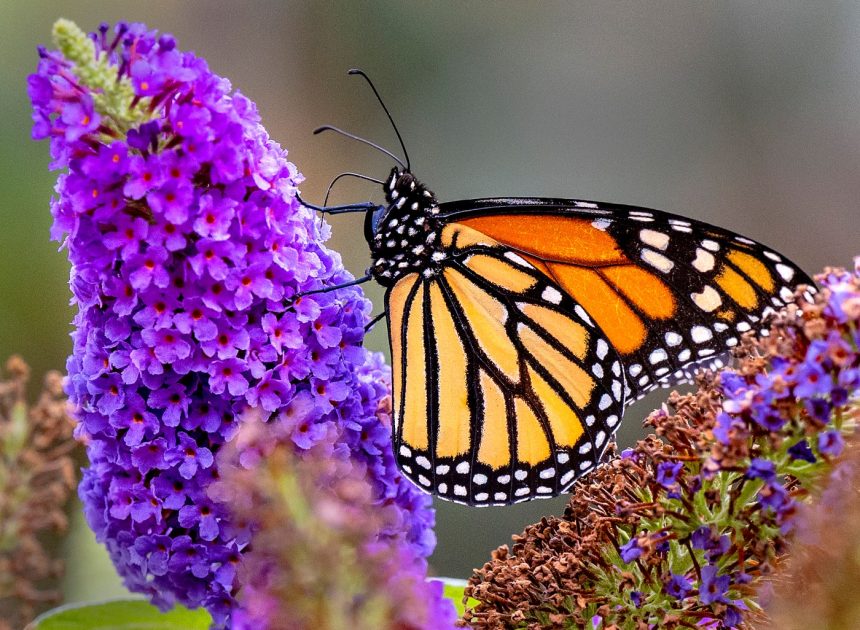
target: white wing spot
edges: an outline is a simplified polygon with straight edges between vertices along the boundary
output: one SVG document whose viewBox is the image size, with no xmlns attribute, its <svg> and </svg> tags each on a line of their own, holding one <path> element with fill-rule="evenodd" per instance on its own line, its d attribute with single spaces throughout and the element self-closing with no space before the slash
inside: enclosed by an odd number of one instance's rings
<svg viewBox="0 0 860 630">
<path fill-rule="evenodd" d="M 790 267 L 784 264 L 779 263 L 775 266 L 777 271 L 783 279 L 787 282 L 791 281 L 794 275 L 794 270 Z"/>
<path fill-rule="evenodd" d="M 557 461 L 559 464 L 563 464 L 569 461 L 569 454 L 565 452 L 561 452 L 557 454 Z"/>
<path fill-rule="evenodd" d="M 612 398 L 608 394 L 604 394 L 601 398 L 599 402 L 598 406 L 601 411 L 605 410 L 612 405 Z"/>
<path fill-rule="evenodd" d="M 472 479 L 475 484 L 478 485 L 484 485 L 487 483 L 488 479 L 486 475 L 478 473 L 474 475 Z"/>
<path fill-rule="evenodd" d="M 458 463 L 455 469 L 457 473 L 462 474 L 467 474 L 470 469 L 470 465 L 468 461 L 463 461 Z"/>
<path fill-rule="evenodd" d="M 663 376 L 671 371 L 669 367 L 661 367 L 655 371 L 655 375 L 659 377 Z"/>
<path fill-rule="evenodd" d="M 660 250 L 665 250 L 668 246 L 670 239 L 667 234 L 655 230 L 647 229 L 642 229 L 639 234 L 641 242 Z"/>
<path fill-rule="evenodd" d="M 583 455 L 586 454 L 591 451 L 592 447 L 592 443 L 588 442 L 584 444 L 578 449 L 579 453 Z"/>
<path fill-rule="evenodd" d="M 431 463 L 426 457 L 422 455 L 415 458 L 415 462 L 421 467 L 429 470 L 431 467 Z"/>
<path fill-rule="evenodd" d="M 503 501 L 507 500 L 507 494 L 503 492 L 496 492 L 494 495 L 494 500 L 499 501 Z"/>
<path fill-rule="evenodd" d="M 509 483 L 511 479 L 510 475 L 506 474 L 498 477 L 497 480 L 498 483 L 504 485 Z"/>
<path fill-rule="evenodd" d="M 530 492 L 530 488 L 528 487 L 522 487 L 515 490 L 514 495 L 518 497 L 524 496 L 529 494 Z"/>
<path fill-rule="evenodd" d="M 594 325 L 592 321 L 588 315 L 585 311 L 581 306 L 577 304 L 574 308 L 575 313 L 588 325 L 593 327 Z"/>
<path fill-rule="evenodd" d="M 642 369 L 642 368 L 641 364 L 632 364 L 628 369 L 629 374 L 634 377 L 641 373 Z"/>
<path fill-rule="evenodd" d="M 658 348 L 651 352 L 649 356 L 649 360 L 651 364 L 656 364 L 667 360 L 668 356 L 665 350 L 661 348 Z"/>
<path fill-rule="evenodd" d="M 604 443 L 607 436 L 605 431 L 601 431 L 597 433 L 595 440 L 595 447 L 599 449 Z"/>
<path fill-rule="evenodd" d="M 527 471 L 523 469 L 518 469 L 520 470 L 516 470 L 514 474 L 514 478 L 519 481 L 522 481 L 526 479 L 528 475 Z"/>
<path fill-rule="evenodd" d="M 454 494 L 457 496 L 467 496 L 467 490 L 465 486 L 457 484 L 455 484 L 454 487 Z"/>
<path fill-rule="evenodd" d="M 596 418 L 594 415 L 590 415 L 586 417 L 585 421 L 587 426 L 591 426 L 596 422 Z"/>
<path fill-rule="evenodd" d="M 484 492 L 475 495 L 475 500 L 481 502 L 486 501 L 489 497 L 488 493 Z"/>
<path fill-rule="evenodd" d="M 690 357 L 691 353 L 690 349 L 685 349 L 679 353 L 678 358 L 679 361 L 683 362 L 687 361 Z"/>
<path fill-rule="evenodd" d="M 699 344 L 704 343 L 710 340 L 714 336 L 711 330 L 703 326 L 694 326 L 691 330 L 691 337 L 694 342 Z"/>
<path fill-rule="evenodd" d="M 593 464 L 590 460 L 586 460 L 586 461 L 581 462 L 579 466 L 580 471 L 585 471 L 590 469 L 593 465 Z"/>
<path fill-rule="evenodd" d="M 603 378 L 604 374 L 603 368 L 601 364 L 594 364 L 591 370 L 594 376 L 599 379 Z"/>
<path fill-rule="evenodd" d="M 764 251 L 763 254 L 768 258 L 773 261 L 778 263 L 782 261 L 781 257 L 775 253 L 770 251 Z"/>
<path fill-rule="evenodd" d="M 737 345 L 738 343 L 738 339 L 733 337 L 731 338 L 726 339 L 725 344 L 728 347 L 733 347 Z"/>
<path fill-rule="evenodd" d="M 611 387 L 613 396 L 616 401 L 620 401 L 622 396 L 623 390 L 621 382 L 617 380 L 613 380 Z"/>
<path fill-rule="evenodd" d="M 537 488 L 537 492 L 541 494 L 549 494 L 553 492 L 552 488 L 545 486 L 540 486 Z"/>
<path fill-rule="evenodd" d="M 714 330 L 719 333 L 726 331 L 729 328 L 728 325 L 723 322 L 716 322 L 713 326 Z"/>
<path fill-rule="evenodd" d="M 676 332 L 667 332 L 664 337 L 667 345 L 670 347 L 673 347 L 681 344 L 683 340 L 682 336 Z"/>
<path fill-rule="evenodd" d="M 673 269 L 674 263 L 663 255 L 653 250 L 643 247 L 641 255 L 642 260 L 663 273 L 668 273 Z"/>
<path fill-rule="evenodd" d="M 703 349 L 699 350 L 697 354 L 701 357 L 711 356 L 711 355 L 715 354 L 715 350 L 714 349 L 706 348 L 708 349 Z"/>
<path fill-rule="evenodd" d="M 504 254 L 504 257 L 519 265 L 524 267 L 531 268 L 532 266 L 524 259 L 514 252 L 510 251 L 506 251 Z"/>
<path fill-rule="evenodd" d="M 607 417 L 606 420 L 607 425 L 609 428 L 613 428 L 618 423 L 620 419 L 618 415 L 614 414 Z"/>
<path fill-rule="evenodd" d="M 737 330 L 741 332 L 746 332 L 752 329 L 750 323 L 746 322 L 739 322 L 736 326 Z"/>
<path fill-rule="evenodd" d="M 715 252 L 719 251 L 720 247 L 718 243 L 712 240 L 705 239 L 701 242 L 702 246 L 706 249 L 711 250 L 709 251 Z"/>
<path fill-rule="evenodd" d="M 607 342 L 603 339 L 598 339 L 596 346 L 596 353 L 599 359 L 603 359 L 606 357 L 609 348 Z"/>
<path fill-rule="evenodd" d="M 592 221 L 591 225 L 595 228 L 602 231 L 606 231 L 613 221 L 603 218 Z"/>
<path fill-rule="evenodd" d="M 612 369 L 611 367 L 612 373 L 616 376 L 620 376 L 621 372 L 621 367 L 619 362 L 615 361 L 612 365 Z"/>
<path fill-rule="evenodd" d="M 430 486 L 431 484 L 430 480 L 426 477 L 423 475 L 419 474 L 418 476 L 418 480 L 420 484 L 426 486 Z"/>
<path fill-rule="evenodd" d="M 401 445 L 399 451 L 400 455 L 404 457 L 411 457 L 412 453 L 412 452 L 407 446 L 403 445 Z"/>
<path fill-rule="evenodd" d="M 439 475 L 444 475 L 448 473 L 450 469 L 450 466 L 446 464 L 441 464 L 443 465 L 438 465 L 436 468 L 436 474 Z"/>
<path fill-rule="evenodd" d="M 697 248 L 696 253 L 696 257 L 692 264 L 695 269 L 703 273 L 711 271 L 715 265 L 715 258 L 711 253 L 701 248 Z"/>
<path fill-rule="evenodd" d="M 560 478 L 560 483 L 563 487 L 575 478 L 575 471 L 569 471 Z"/>
<path fill-rule="evenodd" d="M 549 468 L 542 470 L 539 474 L 540 478 L 545 479 L 549 479 L 555 476 L 556 472 L 555 468 Z"/>
<path fill-rule="evenodd" d="M 445 494 L 448 492 L 448 488 L 447 483 L 442 483 L 438 484 L 437 488 L 440 494 Z"/>
<path fill-rule="evenodd" d="M 562 298 L 562 294 L 557 290 L 551 286 L 547 286 L 544 290 L 541 295 L 542 299 L 548 302 L 556 305 L 560 304 Z"/>
<path fill-rule="evenodd" d="M 577 207 L 597 209 L 598 205 L 594 203 L 590 202 L 582 201 L 578 201 L 574 202 Z"/>
<path fill-rule="evenodd" d="M 741 236 L 736 236 L 735 239 L 738 242 L 749 245 L 755 245 L 755 242 L 745 237 Z"/>
</svg>

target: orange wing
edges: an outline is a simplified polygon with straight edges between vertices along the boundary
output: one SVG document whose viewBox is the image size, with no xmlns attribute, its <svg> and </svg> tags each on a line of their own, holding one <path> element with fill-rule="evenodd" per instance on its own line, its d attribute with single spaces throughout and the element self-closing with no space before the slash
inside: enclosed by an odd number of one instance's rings
<svg viewBox="0 0 860 630">
<path fill-rule="evenodd" d="M 443 205 L 442 210 L 449 220 L 443 232 L 443 244 L 452 246 L 463 239 L 474 243 L 486 238 L 509 248 L 549 278 L 584 309 L 623 358 L 634 400 L 657 385 L 670 385 L 687 380 L 694 365 L 722 365 L 722 355 L 738 342 L 738 334 L 760 327 L 761 319 L 788 298 L 799 283 L 813 285 L 811 280 L 791 262 L 753 241 L 710 225 L 656 211 L 575 201 L 491 199 Z"/>
</svg>

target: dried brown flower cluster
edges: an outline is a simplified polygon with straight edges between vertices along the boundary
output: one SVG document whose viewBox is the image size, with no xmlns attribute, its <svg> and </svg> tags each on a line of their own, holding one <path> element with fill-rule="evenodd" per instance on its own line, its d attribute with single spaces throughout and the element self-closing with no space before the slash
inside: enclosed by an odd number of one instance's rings
<svg viewBox="0 0 860 630">
<path fill-rule="evenodd" d="M 513 538 L 513 547 L 502 546 L 492 553 L 492 559 L 472 576 L 465 594 L 481 602 L 463 618 L 471 628 L 562 628 L 591 627 L 592 617 L 607 615 L 608 599 L 593 590 L 593 585 L 607 574 L 606 550 L 613 548 L 620 553 L 619 528 L 626 526 L 635 530 L 644 520 L 658 519 L 665 514 L 661 503 L 643 499 L 656 493 L 658 464 L 680 458 L 705 459 L 712 446 L 708 436 L 720 407 L 720 397 L 713 373 L 704 373 L 699 377 L 699 391 L 690 395 L 670 394 L 669 405 L 676 410 L 672 415 L 662 411 L 652 414 L 646 422 L 656 431 L 623 457 L 610 452 L 608 463 L 597 468 L 576 485 L 563 516 L 543 518 Z M 642 536 L 638 542 L 645 552 L 640 560 L 643 565 L 660 563 L 659 556 L 648 553 L 666 537 Z M 616 576 L 619 592 L 633 590 L 635 576 L 621 571 Z M 677 620 L 667 615 L 664 628 L 678 627 Z"/>
<path fill-rule="evenodd" d="M 60 601 L 61 593 L 54 587 L 63 570 L 62 561 L 55 557 L 56 535 L 66 531 L 68 523 L 64 508 L 77 482 L 73 454 L 77 445 L 72 438 L 72 423 L 67 414 L 66 401 L 62 389 L 62 377 L 57 371 L 47 374 L 44 388 L 34 406 L 27 405 L 26 388 L 29 377 L 29 368 L 20 357 L 12 357 L 6 364 L 5 377 L 0 383 L 0 630 L 21 628 L 42 610 Z"/>
<path fill-rule="evenodd" d="M 771 321 L 770 335 L 758 340 L 748 336 L 736 352 L 739 367 L 716 374 L 705 372 L 698 377 L 698 391 L 689 395 L 671 394 L 668 407 L 652 413 L 645 422 L 654 433 L 577 482 L 563 517 L 546 517 L 494 552 L 491 561 L 473 574 L 465 593 L 479 602 L 464 615 L 464 622 L 476 628 L 649 630 L 655 628 L 747 628 L 763 621 L 758 590 L 783 562 L 799 510 L 839 460 L 847 438 L 857 429 L 860 386 L 860 263 L 853 273 L 830 268 L 818 278 L 822 290 L 813 298 L 801 296 Z M 831 525 L 819 541 L 845 538 L 846 529 Z M 802 580 L 794 594 L 798 607 L 804 604 Z M 828 627 L 819 620 L 790 627 Z M 855 557 L 859 528 L 849 536 Z M 856 561 L 849 579 L 859 578 Z M 836 561 L 819 566 L 823 572 Z"/>
</svg>

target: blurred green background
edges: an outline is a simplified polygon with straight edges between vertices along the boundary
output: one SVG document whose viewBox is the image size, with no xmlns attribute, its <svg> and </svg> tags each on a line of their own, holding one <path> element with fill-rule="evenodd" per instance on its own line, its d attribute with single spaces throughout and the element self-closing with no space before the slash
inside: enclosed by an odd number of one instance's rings
<svg viewBox="0 0 860 630">
<path fill-rule="evenodd" d="M 46 369 L 61 367 L 70 348 L 67 261 L 48 240 L 48 203 L 56 175 L 47 173 L 48 146 L 31 142 L 25 76 L 36 68 L 36 44 L 49 44 L 52 21 L 63 15 L 90 31 L 101 21 L 134 20 L 176 35 L 182 48 L 194 50 L 258 104 L 266 127 L 308 179 L 301 189 L 308 200 L 319 201 L 332 176 L 349 169 L 384 178 L 391 165 L 385 156 L 336 136 L 311 136 L 314 127 L 330 122 L 397 150 L 396 139 L 366 85 L 344 74 L 349 67 L 363 67 L 377 83 L 403 134 L 416 172 L 443 200 L 483 196 L 528 195 L 587 198 L 656 207 L 728 227 L 774 246 L 812 273 L 827 265 L 848 265 L 860 249 L 858 206 L 860 191 L 860 4 L 853 2 L 599 2 L 488 3 L 466 2 L 310 2 L 192 0 L 132 1 L 0 1 L 0 356 L 19 353 L 32 363 L 37 380 Z M 475 509 L 438 503 L 438 549 L 431 562 L 438 574 L 464 578 L 527 523 L 563 510 L 564 498 L 504 508 Z M 121 591 L 109 565 L 80 522 L 69 548 L 68 599 L 98 599 Z M 331 245 L 342 252 L 348 267 L 359 276 L 369 263 L 360 217 L 336 217 Z M 662 398 L 654 395 L 629 410 L 620 442 L 633 440 L 640 421 Z M 346 182 L 338 186 L 333 202 L 380 197 L 373 184 Z M 370 347 L 388 350 L 382 326 L 369 336 Z M 379 306 L 383 294 L 374 286 L 368 293 Z"/>
</svg>

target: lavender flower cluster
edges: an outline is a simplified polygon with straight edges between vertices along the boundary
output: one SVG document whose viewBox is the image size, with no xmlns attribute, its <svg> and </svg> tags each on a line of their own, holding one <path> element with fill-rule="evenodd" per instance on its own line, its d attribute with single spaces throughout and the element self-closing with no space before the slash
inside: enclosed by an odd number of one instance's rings
<svg viewBox="0 0 860 630">
<path fill-rule="evenodd" d="M 64 242 L 71 264 L 71 288 L 77 308 L 67 389 L 77 413 L 77 437 L 86 443 L 90 462 L 79 490 L 88 522 L 108 550 L 126 585 L 166 609 L 175 602 L 208 608 L 219 625 L 227 623 L 238 587 L 237 566 L 251 535 L 248 524 L 232 520 L 225 506 L 208 495 L 207 488 L 218 476 L 214 455 L 237 431 L 241 414 L 250 406 L 262 410 L 290 428 L 293 446 L 300 453 L 336 433 L 338 446 L 367 467 L 377 504 L 394 513 L 379 540 L 400 539 L 425 558 L 435 545 L 429 499 L 400 477 L 390 450 L 390 430 L 375 414 L 388 392 L 388 372 L 380 358 L 361 347 L 370 304 L 354 289 L 297 297 L 305 292 L 350 280 L 337 254 L 322 246 L 329 229 L 295 199 L 301 176 L 260 124 L 255 105 L 192 53 L 180 51 L 171 36 L 150 31 L 140 24 L 103 25 L 88 37 L 69 21 L 59 21 L 53 32 L 60 51 L 39 50 L 39 70 L 28 78 L 36 139 L 50 139 L 53 169 L 62 169 L 51 204 L 54 238 Z"/>
</svg>

